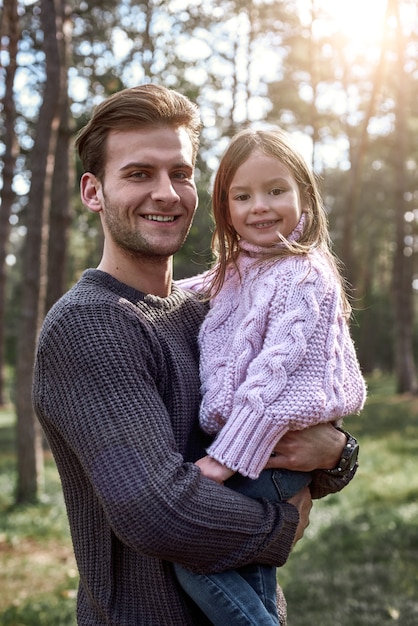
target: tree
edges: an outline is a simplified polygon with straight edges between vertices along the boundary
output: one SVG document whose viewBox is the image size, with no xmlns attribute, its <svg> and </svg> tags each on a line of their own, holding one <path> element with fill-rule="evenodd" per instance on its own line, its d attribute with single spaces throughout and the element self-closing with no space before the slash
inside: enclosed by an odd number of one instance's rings
<svg viewBox="0 0 418 626">
<path fill-rule="evenodd" d="M 3 100 L 4 122 L 4 141 L 3 186 L 1 191 L 0 214 L 0 406 L 5 404 L 4 374 L 5 358 L 5 316 L 6 294 L 6 260 L 8 241 L 10 230 L 10 221 L 11 210 L 15 197 L 13 190 L 13 177 L 17 154 L 17 145 L 15 127 L 16 111 L 14 101 L 14 81 L 17 64 L 17 53 L 19 37 L 19 24 L 17 6 L 17 0 L 10 0 L 1 15 L 0 32 L 2 40 L 7 41 L 8 47 L 8 61 L 5 68 L 5 88 Z"/>
<path fill-rule="evenodd" d="M 71 223 L 71 199 L 70 192 L 73 188 L 74 176 L 74 160 L 70 156 L 71 149 L 70 142 L 73 135 L 72 120 L 70 116 L 70 102 L 68 92 L 68 68 L 70 64 L 71 50 L 72 18 L 71 11 L 65 0 L 61 0 L 60 11 L 60 21 L 62 21 L 62 35 L 58 41 L 60 49 L 60 97 L 59 122 L 56 143 L 49 209 L 48 248 L 46 269 L 47 277 L 47 285 L 44 310 L 41 303 L 41 316 L 56 302 L 66 289 L 69 230 Z"/>
<path fill-rule="evenodd" d="M 417 385 L 413 351 L 413 302 L 412 291 L 413 269 L 413 248 L 406 245 L 406 207 L 405 196 L 407 188 L 406 163 L 408 153 L 407 102 L 407 81 L 405 69 L 406 61 L 405 55 L 406 43 L 400 18 L 398 0 L 391 0 L 389 4 L 392 15 L 396 22 L 396 79 L 395 132 L 396 160 L 394 164 L 395 178 L 394 191 L 396 243 L 393 266 L 393 288 L 395 320 L 395 361 L 398 393 L 417 391 Z"/>
<path fill-rule="evenodd" d="M 341 257 L 347 272 L 347 277 L 349 285 L 357 285 L 357 267 L 354 242 L 356 218 L 360 193 L 362 188 L 362 169 L 367 151 L 369 138 L 368 130 L 371 119 L 375 113 L 376 103 L 382 84 L 385 65 L 385 46 L 387 39 L 387 31 L 390 12 L 388 5 L 384 22 L 386 26 L 382 39 L 378 63 L 375 68 L 371 70 L 370 81 L 371 86 L 364 107 L 363 118 L 360 124 L 360 132 L 353 136 L 352 127 L 348 122 L 347 115 L 345 120 L 347 131 L 347 135 L 350 139 L 350 168 L 347 180 L 345 208 L 342 234 Z M 348 83 L 344 86 L 348 90 Z M 348 68 L 348 62 L 344 65 Z"/>
<path fill-rule="evenodd" d="M 31 170 L 32 176 L 29 194 L 26 244 L 24 254 L 21 316 L 19 328 L 16 376 L 16 398 L 18 477 L 16 498 L 17 502 L 31 502 L 37 499 L 42 478 L 43 456 L 40 426 L 34 415 L 31 398 L 33 364 L 37 334 L 43 309 L 39 304 L 43 304 L 45 295 L 41 288 L 41 278 L 45 276 L 47 229 L 48 225 L 47 214 L 50 195 L 56 142 L 59 122 L 60 86 L 60 61 L 58 45 L 59 35 L 63 33 L 60 9 L 55 0 L 41 0 L 40 17 L 42 26 L 46 76 L 42 104 L 40 108 L 35 140 L 33 148 Z"/>
</svg>

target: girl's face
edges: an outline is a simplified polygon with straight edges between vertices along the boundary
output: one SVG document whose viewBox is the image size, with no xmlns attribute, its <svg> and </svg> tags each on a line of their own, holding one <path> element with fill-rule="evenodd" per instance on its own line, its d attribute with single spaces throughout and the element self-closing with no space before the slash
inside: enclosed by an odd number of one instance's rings
<svg viewBox="0 0 418 626">
<path fill-rule="evenodd" d="M 297 183 L 287 167 L 279 160 L 256 149 L 249 157 L 237 170 L 231 182 L 228 195 L 228 199 L 231 225 L 241 237 L 254 245 L 269 246 L 279 241 L 278 233 L 285 237 L 289 236 L 299 222 L 302 212 L 308 211 L 308 202 L 301 199 Z"/>
</svg>

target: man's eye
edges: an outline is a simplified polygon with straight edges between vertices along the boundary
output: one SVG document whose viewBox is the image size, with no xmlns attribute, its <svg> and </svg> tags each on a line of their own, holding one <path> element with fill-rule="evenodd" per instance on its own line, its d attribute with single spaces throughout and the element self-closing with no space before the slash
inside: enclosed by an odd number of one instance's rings
<svg viewBox="0 0 418 626">
<path fill-rule="evenodd" d="M 176 172 L 173 174 L 173 178 L 183 180 L 188 178 L 188 175 L 184 172 Z"/>
<path fill-rule="evenodd" d="M 130 176 L 133 178 L 146 178 L 147 176 L 147 174 L 143 171 L 135 171 L 130 174 Z"/>
</svg>

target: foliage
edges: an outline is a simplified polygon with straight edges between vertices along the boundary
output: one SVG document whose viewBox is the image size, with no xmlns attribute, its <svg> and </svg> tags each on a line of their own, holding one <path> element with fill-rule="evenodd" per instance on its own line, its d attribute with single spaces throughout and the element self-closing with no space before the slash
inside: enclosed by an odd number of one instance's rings
<svg viewBox="0 0 418 626">
<path fill-rule="evenodd" d="M 375 374 L 369 381 L 369 398 L 362 416 L 347 418 L 345 426 L 358 437 L 361 445 L 360 466 L 355 480 L 342 492 L 316 502 L 311 515 L 311 524 L 284 567 L 278 570 L 278 579 L 284 589 L 288 605 L 288 620 L 290 626 L 307 626 L 314 623 L 324 626 L 414 626 L 418 621 L 418 602 L 416 596 L 416 582 L 418 571 L 418 548 L 416 540 L 418 529 L 418 476 L 416 472 L 416 461 L 418 450 L 418 400 L 411 396 L 395 396 L 394 380 Z M 46 492 L 42 503 L 35 506 L 13 507 L 14 469 L 14 421 L 11 413 L 3 410 L 0 414 L 0 583 L 3 592 L 0 601 L 0 625 L 5 626 L 75 626 L 74 611 L 77 579 L 59 481 L 53 464 L 50 459 L 46 465 Z"/>
<path fill-rule="evenodd" d="M 71 53 L 68 70 L 72 134 L 85 124 L 96 102 L 123 87 L 154 80 L 183 92 L 200 105 L 204 126 L 197 171 L 200 206 L 188 240 L 175 259 L 176 278 L 200 271 L 210 262 L 211 219 L 208 212 L 211 178 L 227 138 L 241 125 L 279 124 L 297 137 L 303 132 L 307 154 L 323 179 L 323 189 L 336 253 L 342 256 L 352 247 L 348 272 L 355 288 L 355 297 L 363 303 L 361 319 L 367 330 L 357 334 L 360 359 L 367 373 L 376 368 L 393 369 L 395 335 L 393 331 L 392 260 L 396 245 L 394 222 L 396 203 L 394 192 L 399 149 L 396 131 L 397 23 L 402 21 L 406 78 L 405 93 L 406 107 L 405 124 L 410 139 L 416 134 L 417 117 L 412 114 L 417 91 L 416 7 L 412 0 L 390 0 L 392 17 L 383 24 L 379 39 L 368 12 L 356 27 L 357 39 L 350 40 L 348 33 L 332 20 L 323 2 L 305 3 L 294 0 L 247 2 L 232 0 L 226 2 L 169 0 L 136 3 L 132 0 L 76 3 L 70 0 L 66 4 L 66 35 Z M 6 336 L 7 363 L 15 362 L 16 340 L 15 308 L 22 274 L 20 258 L 29 212 L 27 200 L 32 176 L 30 160 L 45 77 L 44 37 L 41 26 L 39 3 L 23 2 L 19 5 L 20 37 L 16 85 L 17 133 L 20 153 L 15 167 L 15 191 L 9 252 L 17 258 L 16 266 L 8 269 Z M 99 220 L 82 208 L 78 195 L 78 170 L 71 203 L 73 211 L 66 286 L 75 282 L 83 268 L 97 265 L 102 244 Z M 405 225 L 406 254 L 413 254 L 416 231 L 416 145 L 410 140 L 407 145 L 404 201 L 409 220 Z M 353 193 L 352 172 L 360 171 Z M 359 37 L 368 22 L 370 27 L 366 37 Z M 372 346 L 369 341 L 371 326 L 374 334 Z M 349 201 L 354 192 L 355 204 Z"/>
<path fill-rule="evenodd" d="M 200 207 L 188 241 L 176 259 L 176 276 L 188 275 L 208 264 L 211 224 L 208 210 L 211 178 L 228 136 L 243 124 L 278 124 L 298 136 L 302 132 L 305 136 L 306 153 L 323 179 L 324 192 L 336 251 L 341 257 L 348 245 L 353 247 L 348 270 L 359 299 L 371 294 L 379 301 L 384 301 L 390 312 L 366 308 L 362 316 L 367 327 L 378 317 L 382 330 L 373 349 L 392 328 L 392 261 L 395 244 L 394 213 L 395 168 L 398 157 L 396 132 L 396 21 L 402 21 L 407 78 L 405 123 L 410 137 L 414 136 L 417 123 L 412 113 L 417 90 L 415 40 L 418 23 L 413 0 L 390 0 L 392 17 L 384 22 L 378 39 L 373 24 L 367 36 L 354 41 L 332 19 L 323 2 L 245 2 L 229 0 L 225 3 L 175 0 L 138 3 L 132 0 L 79 2 L 66 3 L 66 35 L 71 55 L 67 60 L 73 135 L 87 121 L 94 105 L 105 96 L 124 87 L 148 81 L 159 81 L 190 96 L 201 108 L 204 125 L 197 177 Z M 14 363 L 16 346 L 15 299 L 20 290 L 21 274 L 20 258 L 29 212 L 27 201 L 32 174 L 30 161 L 45 75 L 44 38 L 41 27 L 39 2 L 20 2 L 19 17 L 22 34 L 19 46 L 16 87 L 17 131 L 20 154 L 15 167 L 15 201 L 13 208 L 10 253 L 19 259 L 15 267 L 8 270 L 6 321 L 7 362 Z M 73 284 L 85 267 L 96 265 L 102 248 L 99 221 L 80 206 L 77 174 L 71 203 L 73 213 L 66 285 Z M 405 209 L 410 213 L 405 227 L 406 241 L 413 241 L 416 229 L 416 145 L 409 140 L 406 158 Z M 366 332 L 359 336 L 361 358 L 367 372 L 377 367 L 393 369 L 393 332 L 385 354 L 372 359 Z M 355 187 L 356 204 L 351 206 L 352 174 L 361 164 L 360 175 Z M 345 222 L 352 211 L 353 228 L 348 237 Z M 356 28 L 356 35 L 370 18 L 368 13 Z M 365 146 L 361 134 L 367 125 Z"/>
</svg>

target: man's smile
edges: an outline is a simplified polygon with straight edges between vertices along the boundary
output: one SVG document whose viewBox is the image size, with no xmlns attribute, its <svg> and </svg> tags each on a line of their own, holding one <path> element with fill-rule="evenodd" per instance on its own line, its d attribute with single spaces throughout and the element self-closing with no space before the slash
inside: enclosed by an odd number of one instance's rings
<svg viewBox="0 0 418 626">
<path fill-rule="evenodd" d="M 165 222 L 173 222 L 179 217 L 177 216 L 172 216 L 152 215 L 144 215 L 143 218 L 150 221 Z"/>
</svg>

